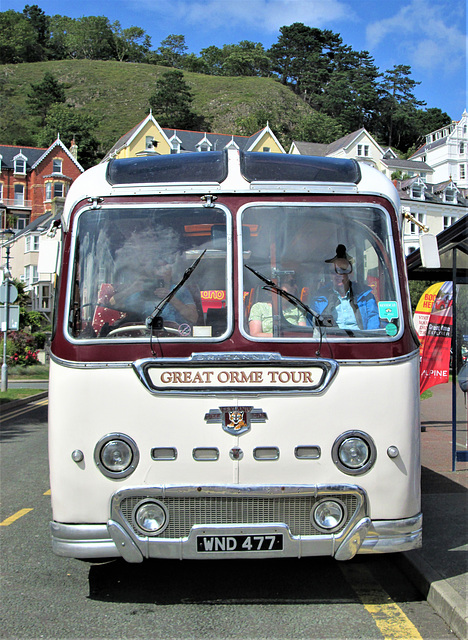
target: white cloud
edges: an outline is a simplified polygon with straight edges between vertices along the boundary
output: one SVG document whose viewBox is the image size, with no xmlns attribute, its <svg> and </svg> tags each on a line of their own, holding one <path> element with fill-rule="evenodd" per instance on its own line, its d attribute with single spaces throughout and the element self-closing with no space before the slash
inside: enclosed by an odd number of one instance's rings
<svg viewBox="0 0 468 640">
<path fill-rule="evenodd" d="M 445 71 L 458 71 L 466 62 L 467 38 L 460 27 L 465 21 L 465 8 L 463 2 L 458 2 L 439 0 L 411 0 L 392 17 L 378 21 L 368 25 L 366 32 L 368 48 L 372 51 L 382 45 L 388 48 L 391 40 L 391 46 L 395 48 L 400 58 L 404 55 L 406 63 L 417 69 L 426 71 L 431 70 L 436 72 Z"/>
<path fill-rule="evenodd" d="M 222 28 L 228 29 L 230 25 L 234 28 L 256 29 L 271 33 L 277 32 L 281 26 L 289 25 L 295 22 L 301 22 L 307 25 L 322 28 L 333 22 L 351 18 L 353 12 L 349 5 L 341 0 L 204 0 L 161 0 L 157 3 L 152 0 L 143 0 L 146 10 L 153 11 L 162 16 L 167 12 L 174 17 L 181 19 L 184 23 L 213 29 Z"/>
</svg>

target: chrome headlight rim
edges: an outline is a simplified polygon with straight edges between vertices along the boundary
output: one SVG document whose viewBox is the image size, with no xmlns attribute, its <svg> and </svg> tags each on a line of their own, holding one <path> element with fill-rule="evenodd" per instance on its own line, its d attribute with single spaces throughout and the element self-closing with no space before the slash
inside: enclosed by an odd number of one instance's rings
<svg viewBox="0 0 468 640">
<path fill-rule="evenodd" d="M 319 530 L 328 533 L 333 533 L 344 528 L 348 515 L 346 504 L 340 499 L 333 496 L 325 496 L 315 504 L 311 512 L 310 519 L 313 526 Z M 341 510 L 341 517 L 339 521 L 335 526 L 329 527 L 325 527 L 318 522 L 315 516 L 318 509 L 323 507 L 327 503 L 332 503 L 338 506 Z"/>
<path fill-rule="evenodd" d="M 365 432 L 358 430 L 350 430 L 341 434 L 335 441 L 332 448 L 332 459 L 336 466 L 344 473 L 351 476 L 362 475 L 371 469 L 375 463 L 377 455 L 377 451 L 374 443 L 371 437 Z M 351 438 L 356 438 L 364 442 L 368 449 L 368 456 L 364 463 L 358 467 L 351 467 L 342 462 L 340 455 L 341 445 Z"/>
<path fill-rule="evenodd" d="M 151 537 L 158 536 L 166 529 L 169 524 L 169 513 L 165 504 L 157 499 L 149 498 L 142 498 L 134 507 L 132 511 L 132 523 L 139 536 L 147 536 Z M 138 521 L 137 516 L 139 510 L 146 505 L 157 505 L 164 513 L 164 523 L 156 530 L 150 530 L 143 527 Z"/>
<path fill-rule="evenodd" d="M 114 432 L 106 435 L 99 440 L 95 447 L 94 454 L 94 459 L 96 465 L 104 476 L 115 479 L 118 479 L 127 477 L 133 473 L 137 466 L 139 461 L 139 451 L 137 445 L 134 440 L 125 434 L 118 432 Z M 128 465 L 123 469 L 119 471 L 114 471 L 108 468 L 104 463 L 102 457 L 102 453 L 106 445 L 115 440 L 123 442 L 125 444 L 131 449 L 131 458 Z"/>
</svg>

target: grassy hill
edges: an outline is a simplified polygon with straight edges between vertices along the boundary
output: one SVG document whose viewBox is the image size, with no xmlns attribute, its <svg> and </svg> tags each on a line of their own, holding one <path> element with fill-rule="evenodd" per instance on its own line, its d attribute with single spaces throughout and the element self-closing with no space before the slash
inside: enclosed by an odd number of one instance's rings
<svg viewBox="0 0 468 640">
<path fill-rule="evenodd" d="M 59 82 L 68 84 L 66 91 L 67 102 L 98 118 L 99 123 L 95 134 L 104 153 L 125 133 L 145 117 L 149 108 L 148 98 L 154 92 L 156 80 L 169 68 L 152 65 L 107 61 L 79 60 L 63 60 L 13 65 L 0 65 L 0 144 L 16 144 L 33 145 L 34 119 L 27 113 L 26 100 L 31 84 L 41 82 L 46 71 L 50 72 Z M 193 109 L 210 123 L 209 132 L 250 135 L 266 124 L 266 120 L 283 143 L 288 145 L 294 128 L 301 116 L 311 109 L 291 91 L 273 79 L 248 77 L 220 77 L 184 72 L 184 77 L 194 96 Z"/>
</svg>

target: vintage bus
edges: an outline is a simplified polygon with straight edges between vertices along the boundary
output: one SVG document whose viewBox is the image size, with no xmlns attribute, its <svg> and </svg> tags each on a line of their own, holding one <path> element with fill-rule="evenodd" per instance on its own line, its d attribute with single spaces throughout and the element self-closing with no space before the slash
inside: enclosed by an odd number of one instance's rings
<svg viewBox="0 0 468 640">
<path fill-rule="evenodd" d="M 417 548 L 421 543 L 418 341 L 411 322 L 398 198 L 394 185 L 373 167 L 350 160 L 225 150 L 212 152 L 109 160 L 85 172 L 70 188 L 61 222 L 62 254 L 51 355 L 49 402 L 49 451 L 53 519 L 51 526 L 53 550 L 59 555 L 84 559 L 122 557 L 130 563 L 150 558 L 206 559 L 329 556 L 345 561 L 358 553 L 393 552 Z"/>
</svg>

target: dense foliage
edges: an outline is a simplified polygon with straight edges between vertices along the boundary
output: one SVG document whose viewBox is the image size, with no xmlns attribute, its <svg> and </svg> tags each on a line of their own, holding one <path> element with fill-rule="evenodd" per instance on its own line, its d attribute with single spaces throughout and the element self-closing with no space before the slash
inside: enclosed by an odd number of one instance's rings
<svg viewBox="0 0 468 640">
<path fill-rule="evenodd" d="M 22 13 L 11 10 L 0 13 L 0 64 L 62 60 L 96 60 L 161 65 L 179 71 L 181 75 L 172 77 L 182 92 L 182 103 L 175 90 L 162 102 L 162 87 L 172 89 L 168 78 L 159 80 L 164 84 L 149 89 L 146 102 L 162 120 L 161 124 L 182 128 L 208 127 L 209 121 L 201 119 L 192 105 L 192 95 L 184 83 L 185 73 L 189 72 L 211 76 L 273 78 L 293 92 L 302 103 L 309 107 L 306 118 L 298 118 L 279 133 L 287 138 L 315 142 L 326 142 L 363 127 L 372 133 L 381 144 L 392 145 L 404 155 L 422 142 L 422 135 L 451 122 L 450 117 L 437 108 L 423 109 L 424 103 L 415 99 L 414 90 L 419 83 L 411 77 L 411 67 L 399 64 L 381 73 L 368 51 L 355 51 L 343 42 L 339 34 L 298 23 L 282 27 L 278 41 L 266 51 L 261 43 L 244 41 L 219 47 L 209 46 L 196 55 L 188 52 L 184 35 L 170 34 L 153 50 L 149 36 L 142 28 L 133 26 L 124 30 L 118 21 L 111 23 L 105 16 L 87 16 L 75 19 L 60 15 L 48 16 L 36 5 L 26 5 Z M 33 132 L 35 144 L 50 144 L 55 137 L 58 124 L 80 136 L 79 127 L 85 128 L 81 147 L 90 146 L 85 165 L 95 160 L 97 143 L 93 136 L 93 123 L 86 119 L 85 107 L 68 103 L 67 84 L 61 84 L 49 75 L 31 86 L 28 96 L 28 107 L 35 110 L 37 130 Z M 276 115 L 263 105 L 259 105 L 255 113 L 242 114 L 235 119 L 239 126 L 235 133 L 253 134 L 255 129 L 246 131 L 250 124 L 256 127 L 261 113 L 272 124 Z M 0 107 L 8 120 L 10 106 L 0 78 Z M 30 143 L 25 132 L 17 132 L 18 143 Z M 48 133 L 38 131 L 45 125 Z"/>
</svg>

